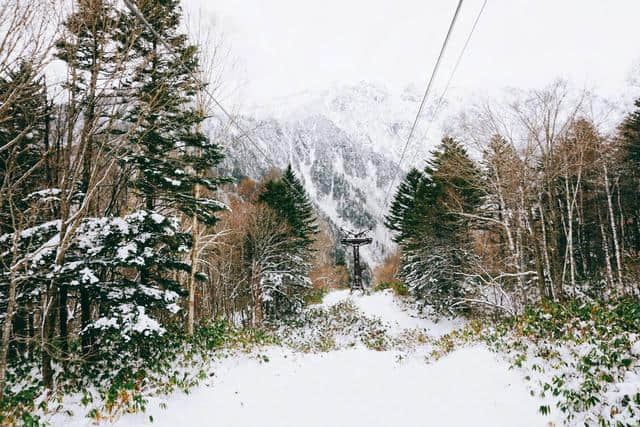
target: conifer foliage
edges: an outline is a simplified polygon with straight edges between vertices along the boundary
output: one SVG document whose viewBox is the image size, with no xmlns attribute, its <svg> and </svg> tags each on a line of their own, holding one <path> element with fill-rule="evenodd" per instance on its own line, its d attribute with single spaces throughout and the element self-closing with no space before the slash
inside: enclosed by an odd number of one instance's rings
<svg viewBox="0 0 640 427">
<path fill-rule="evenodd" d="M 461 214 L 473 212 L 478 206 L 481 195 L 478 185 L 480 174 L 464 148 L 452 138 L 444 138 L 441 145 L 432 153 L 432 158 L 422 172 L 415 169 L 411 170 L 399 186 L 385 222 L 388 228 L 396 233 L 394 237 L 403 250 L 402 264 L 400 274 L 416 297 L 442 311 L 447 311 L 462 298 L 464 281 L 461 275 L 472 258 L 467 222 Z"/>
<path fill-rule="evenodd" d="M 226 207 L 212 199 L 196 195 L 196 185 L 212 191 L 227 180 L 206 176 L 222 159 L 220 147 L 209 139 L 202 131 L 202 123 L 205 118 L 204 113 L 193 106 L 194 95 L 204 88 L 204 83 L 197 78 L 199 68 L 197 47 L 189 44 L 186 35 L 179 32 L 181 9 L 179 0 L 164 1 L 136 1 L 138 8 L 152 27 L 153 31 L 138 21 L 135 15 L 126 16 L 120 30 L 123 47 L 132 31 L 139 34 L 133 42 L 130 57 L 135 69 L 123 89 L 134 97 L 124 119 L 133 130 L 130 137 L 130 148 L 124 160 L 135 165 L 134 186 L 145 202 L 147 209 L 171 207 L 189 216 L 196 215 L 204 224 L 212 225 L 216 222 L 215 213 Z M 172 47 L 172 52 L 167 51 L 164 41 Z"/>
<path fill-rule="evenodd" d="M 281 178 L 269 180 L 265 183 L 263 192 L 259 195 L 259 200 L 273 210 L 286 229 L 281 236 L 281 247 L 280 254 L 274 257 L 272 264 L 273 268 L 262 286 L 269 289 L 268 296 L 269 305 L 268 309 L 275 315 L 285 314 L 299 310 L 302 306 L 302 298 L 306 289 L 310 286 L 309 274 L 313 252 L 312 248 L 318 228 L 313 207 L 302 184 L 295 175 L 289 164 Z"/>
<path fill-rule="evenodd" d="M 55 88 L 61 95 L 50 105 L 44 82 L 46 52 L 13 68 L 0 70 L 0 290 L 1 343 L 0 348 L 0 405 L 6 388 L 7 365 L 21 360 L 34 364 L 45 388 L 53 389 L 61 374 L 55 370 L 57 362 L 83 369 L 91 362 L 100 367 L 113 351 L 128 353 L 146 346 L 180 323 L 184 299 L 187 277 L 201 277 L 193 274 L 204 245 L 188 257 L 194 239 L 207 237 L 226 205 L 212 196 L 226 180 L 216 169 L 223 157 L 220 147 L 203 132 L 207 112 L 196 108 L 195 97 L 205 88 L 198 58 L 200 53 L 179 30 L 182 18 L 179 0 L 142 0 L 134 2 L 154 30 L 140 23 L 137 17 L 119 2 L 108 0 L 77 0 L 48 47 L 67 69 L 67 80 Z M 117 366 L 126 375 L 141 375 L 130 366 Z M 166 49 L 160 39 L 167 41 L 173 49 Z M 33 13 L 34 18 L 47 15 Z"/>
<path fill-rule="evenodd" d="M 625 119 L 620 127 L 621 135 L 625 143 L 625 150 L 627 154 L 627 158 L 632 161 L 637 171 L 640 171 L 640 99 L 635 101 L 635 111 L 631 112 Z M 635 172 L 639 174 L 640 172 Z"/>
<path fill-rule="evenodd" d="M 395 197 L 391 204 L 389 213 L 385 218 L 385 224 L 387 228 L 396 233 L 393 240 L 398 243 L 408 240 L 419 232 L 421 223 L 426 222 L 426 213 L 427 206 L 421 204 L 429 199 L 428 194 L 430 186 L 423 172 L 413 168 L 408 173 L 398 187 Z"/>
<path fill-rule="evenodd" d="M 0 232 L 12 232 L 16 224 L 12 223 L 10 209 L 12 207 L 21 213 L 27 209 L 27 197 L 31 191 L 39 189 L 43 182 L 45 168 L 41 167 L 34 171 L 32 169 L 43 162 L 48 150 L 47 126 L 48 104 L 44 80 L 28 62 L 20 62 L 16 68 L 12 69 L 4 76 L 0 76 L 0 100 L 9 99 L 14 101 L 4 103 L 6 119 L 0 121 L 0 147 L 6 147 L 0 154 L 0 183 L 8 184 L 10 178 L 21 180 L 20 185 L 10 189 L 4 186 L 0 198 Z"/>
<path fill-rule="evenodd" d="M 295 175 L 290 164 L 289 164 L 285 170 L 281 179 L 271 180 L 266 183 L 264 192 L 260 196 L 260 200 L 264 202 L 277 212 L 280 216 L 286 220 L 292 231 L 300 240 L 300 245 L 307 249 L 314 242 L 314 236 L 318 231 L 314 210 L 302 183 Z"/>
</svg>

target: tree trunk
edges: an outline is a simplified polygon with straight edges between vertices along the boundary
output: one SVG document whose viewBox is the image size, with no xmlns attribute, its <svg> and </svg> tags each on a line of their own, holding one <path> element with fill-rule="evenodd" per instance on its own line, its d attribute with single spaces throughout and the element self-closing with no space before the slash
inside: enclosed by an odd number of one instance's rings
<svg viewBox="0 0 640 427">
<path fill-rule="evenodd" d="M 622 265 L 620 247 L 618 239 L 617 228 L 615 222 L 615 216 L 613 211 L 613 207 L 608 175 L 608 170 L 605 159 L 602 159 L 603 163 L 603 170 L 605 189 L 607 200 L 607 204 L 609 215 L 610 223 L 614 245 L 615 258 L 616 260 L 618 285 L 623 292 L 625 292 L 625 290 L 622 273 Z"/>
<path fill-rule="evenodd" d="M 60 337 L 61 353 L 66 356 L 68 353 L 68 313 L 67 309 L 68 297 L 66 285 L 61 284 L 59 288 L 58 298 L 59 298 L 59 324 Z"/>
<path fill-rule="evenodd" d="M 9 347 L 12 324 L 12 321 L 16 306 L 16 299 L 17 279 L 15 271 L 12 271 L 8 295 L 7 310 L 2 329 L 2 340 L 0 348 L 0 400 L 2 400 L 4 388 L 5 388 L 5 380 L 7 365 L 7 358 Z M 17 250 L 14 242 L 14 255 Z M 15 255 L 14 257 L 14 263 L 15 261 Z"/>
<path fill-rule="evenodd" d="M 603 249 L 605 257 L 605 262 L 608 282 L 616 291 L 615 282 L 613 276 L 612 267 L 610 259 L 610 255 L 608 242 L 608 238 L 605 232 L 602 216 L 598 208 L 599 225 L 601 233 L 602 239 Z"/>
<path fill-rule="evenodd" d="M 574 197 L 571 197 L 571 193 L 569 185 L 569 177 L 567 172 L 565 172 L 565 196 L 567 215 L 567 233 L 566 237 L 567 241 L 567 247 L 569 262 L 571 286 L 575 297 L 577 293 L 575 260 L 574 256 L 573 237 L 573 216 L 575 197 L 575 191 L 574 193 Z M 576 185 L 579 186 L 579 177 Z"/>
<path fill-rule="evenodd" d="M 82 353 L 85 357 L 90 355 L 92 348 L 92 336 L 91 332 L 86 329 L 91 321 L 91 310 L 90 301 L 89 297 L 88 292 L 84 286 L 80 286 L 80 297 L 81 319 L 81 341 Z"/>
<path fill-rule="evenodd" d="M 195 314 L 195 294 L 196 282 L 197 262 L 198 240 L 198 220 L 196 215 L 194 214 L 192 218 L 192 247 L 190 257 L 191 268 L 188 283 L 188 313 L 187 332 L 189 336 L 192 336 L 194 332 Z M 199 195 L 199 189 L 196 184 L 196 199 Z"/>
<path fill-rule="evenodd" d="M 43 310 L 43 319 L 42 342 L 41 341 L 42 354 L 41 365 L 44 387 L 49 390 L 53 390 L 53 373 L 51 352 L 51 348 L 53 345 L 53 339 L 55 334 L 57 301 L 56 293 L 52 286 L 45 298 Z"/>
<path fill-rule="evenodd" d="M 542 203 L 542 197 L 540 192 L 538 192 L 538 205 L 540 216 L 543 246 L 543 253 L 545 265 L 546 275 L 549 281 L 550 291 L 550 295 L 552 300 L 556 301 L 556 293 L 555 293 L 553 277 L 552 278 L 551 264 L 549 258 L 549 252 L 547 240 L 546 220 Z"/>
<path fill-rule="evenodd" d="M 28 357 L 31 359 L 34 355 L 34 350 L 35 328 L 35 318 L 34 320 L 35 314 L 31 311 L 27 311 L 28 331 L 28 336 L 29 338 L 27 346 Z"/>
<path fill-rule="evenodd" d="M 251 281 L 251 285 L 254 307 L 253 305 L 252 327 L 257 328 L 261 326 L 263 321 L 263 315 L 262 298 L 258 274 L 256 273 L 257 267 L 256 265 L 252 270 Z"/>
</svg>

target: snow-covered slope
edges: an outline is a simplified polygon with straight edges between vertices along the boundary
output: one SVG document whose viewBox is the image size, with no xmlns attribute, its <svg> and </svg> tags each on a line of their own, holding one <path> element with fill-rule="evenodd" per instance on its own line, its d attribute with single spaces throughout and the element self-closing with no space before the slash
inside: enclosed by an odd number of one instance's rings
<svg viewBox="0 0 640 427">
<path fill-rule="evenodd" d="M 429 363 L 425 360 L 426 347 L 408 353 L 396 350 L 374 351 L 361 344 L 328 352 L 302 353 L 280 347 L 271 347 L 248 354 L 239 353 L 219 360 L 211 366 L 209 380 L 188 394 L 178 392 L 168 396 L 151 398 L 145 414 L 124 415 L 115 425 L 124 427 L 144 425 L 163 426 L 255 426 L 276 427 L 348 426 L 352 427 L 393 426 L 453 426 L 528 427 L 545 426 L 554 419 L 544 417 L 536 411 L 541 402 L 531 396 L 521 376 L 482 345 L 463 347 L 436 361 Z M 349 300 L 366 315 L 377 317 L 397 333 L 406 328 L 424 328 L 434 338 L 460 326 L 461 322 L 447 321 L 436 323 L 416 317 L 416 313 L 396 300 L 391 292 L 368 295 L 351 295 L 347 292 L 340 291 L 327 295 L 322 306 L 328 308 Z M 90 419 L 59 417 L 53 423 L 72 426 L 89 426 Z"/>
<path fill-rule="evenodd" d="M 281 168 L 290 162 L 302 178 L 314 202 L 336 226 L 358 230 L 373 227 L 374 244 L 364 250 L 364 259 L 375 264 L 382 260 L 391 246 L 390 236 L 382 224 L 384 200 L 400 159 L 403 148 L 421 99 L 421 92 L 415 88 L 408 88 L 401 93 L 392 94 L 383 87 L 367 83 L 352 86 L 336 86 L 324 91 L 302 93 L 275 101 L 273 105 L 250 109 L 242 118 L 243 126 L 250 130 L 261 150 Z M 442 109 L 435 124 L 430 125 L 436 97 L 427 105 L 398 175 L 400 180 L 410 165 L 423 159 L 441 137 L 441 117 L 446 117 L 446 108 Z M 256 149 L 236 135 L 227 145 L 227 168 L 237 176 L 247 175 L 258 179 L 271 166 Z"/>
</svg>

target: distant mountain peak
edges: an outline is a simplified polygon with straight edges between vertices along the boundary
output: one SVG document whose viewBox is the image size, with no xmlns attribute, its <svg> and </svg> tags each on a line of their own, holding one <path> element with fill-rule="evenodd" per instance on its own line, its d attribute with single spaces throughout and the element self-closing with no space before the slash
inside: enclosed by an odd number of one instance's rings
<svg viewBox="0 0 640 427">
<path fill-rule="evenodd" d="M 337 84 L 321 91 L 306 91 L 278 99 L 272 106 L 264 106 L 256 109 L 254 114 L 240 118 L 247 129 L 253 129 L 254 138 L 262 150 L 282 168 L 291 163 L 317 206 L 335 226 L 356 229 L 372 227 L 375 243 L 363 249 L 363 256 L 370 265 L 380 263 L 393 247 L 390 234 L 383 225 L 383 204 L 387 189 L 398 169 L 397 185 L 415 158 L 421 160 L 435 145 L 426 142 L 424 136 L 433 107 L 432 102 L 427 103 L 423 119 L 402 165 L 398 168 L 398 162 L 421 98 L 420 92 L 413 85 L 393 94 L 383 85 L 367 82 L 353 84 Z M 234 143 L 228 145 L 226 166 L 230 171 L 239 170 L 258 180 L 270 166 L 255 149 Z M 429 134 L 440 131 L 438 122 Z M 439 141 L 439 136 L 432 141 Z"/>
</svg>

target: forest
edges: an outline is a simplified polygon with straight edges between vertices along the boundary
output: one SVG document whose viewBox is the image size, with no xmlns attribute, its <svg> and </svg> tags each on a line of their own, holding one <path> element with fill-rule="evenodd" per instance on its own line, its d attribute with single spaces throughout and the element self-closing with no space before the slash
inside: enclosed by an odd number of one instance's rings
<svg viewBox="0 0 640 427">
<path fill-rule="evenodd" d="M 201 367 L 216 349 L 283 345 L 301 327 L 358 329 L 367 347 L 380 352 L 400 343 L 383 337 L 385 328 L 356 317 L 351 306 L 321 314 L 308 310 L 332 290 L 349 287 L 350 272 L 334 226 L 318 211 L 294 166 L 271 169 L 258 181 L 222 168 L 226 144 L 236 144 L 242 135 L 220 140 L 206 125 L 216 113 L 220 53 L 189 32 L 179 0 L 76 0 L 68 11 L 51 1 L 6 0 L 0 8 L 0 425 L 40 425 L 43 414 L 59 411 L 66 396 L 80 395 L 83 405 L 101 404 L 86 415 L 97 422 L 146 409 L 148 389 L 158 395 L 193 388 L 206 376 Z M 466 106 L 422 167 L 405 171 L 383 219 L 396 244 L 385 262 L 375 268 L 370 290 L 392 293 L 425 317 L 464 319 L 467 328 L 435 340 L 416 333 L 414 345 L 428 343 L 439 356 L 474 341 L 515 357 L 517 366 L 524 366 L 524 353 L 561 361 L 570 371 L 545 384 L 570 424 L 575 414 L 593 413 L 597 423 L 615 425 L 618 416 L 637 421 L 640 393 L 621 390 L 604 406 L 607 384 L 619 384 L 640 366 L 638 340 L 640 317 L 640 102 L 613 125 L 597 95 L 559 80 L 540 90 L 514 92 L 506 100 L 487 100 Z M 322 328 L 319 349 L 333 349 L 340 341 Z M 574 349 L 569 357 L 554 351 L 563 346 Z M 304 353 L 316 347 L 294 343 Z"/>
<path fill-rule="evenodd" d="M 541 90 L 516 94 L 506 103 L 477 104 L 458 118 L 453 136 L 445 136 L 422 170 L 412 169 L 399 186 L 384 223 L 393 232 L 402 254 L 391 257 L 384 269 L 387 281 L 397 275 L 418 298 L 437 304 L 442 310 L 480 308 L 505 312 L 510 315 L 520 314 L 526 306 L 545 301 L 560 302 L 578 298 L 590 298 L 606 301 L 639 296 L 640 207 L 637 196 L 640 186 L 640 101 L 610 133 L 595 115 L 597 98 L 591 93 L 574 91 L 561 80 Z"/>
<path fill-rule="evenodd" d="M 182 12 L 178 1 L 148 1 L 137 4 L 153 29 L 146 28 L 130 10 L 102 0 L 75 1 L 73 12 L 63 17 L 62 27 L 52 32 L 48 20 L 56 14 L 51 3 L 17 1 L 3 2 L 0 13 L 3 29 L 0 44 L 0 255 L 0 300 L 2 327 L 0 354 L 0 400 L 5 411 L 20 401 L 30 402 L 35 391 L 27 387 L 16 395 L 10 390 L 23 372 L 10 369 L 12 365 L 37 366 L 39 378 L 37 388 L 81 387 L 90 370 L 123 363 L 131 351 L 141 358 L 151 356 L 154 346 L 167 344 L 153 341 L 166 332 L 191 336 L 221 317 L 258 329 L 265 321 L 299 311 L 315 277 L 327 287 L 345 281 L 345 265 L 335 265 L 332 249 L 303 187 L 291 169 L 270 172 L 262 182 L 232 180 L 217 171 L 224 149 L 204 132 L 203 123 L 212 112 L 204 90 L 212 80 L 204 66 L 210 59 L 180 31 Z M 65 64 L 64 78 L 58 83 L 45 71 L 54 58 Z"/>
</svg>

